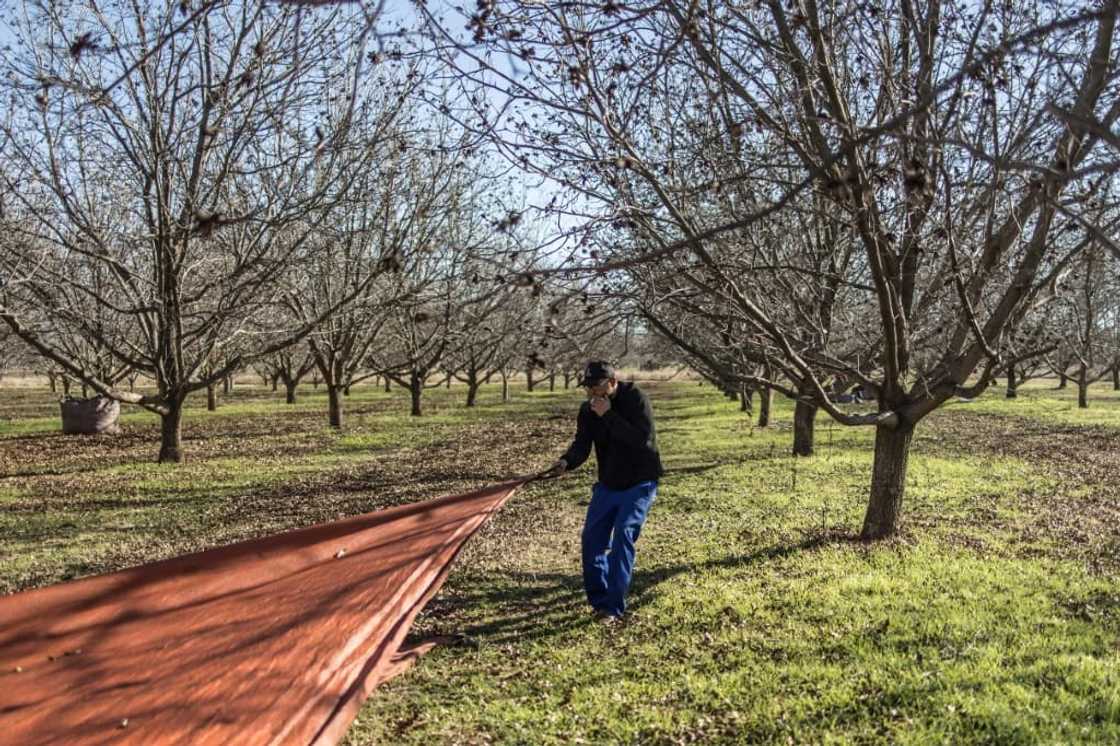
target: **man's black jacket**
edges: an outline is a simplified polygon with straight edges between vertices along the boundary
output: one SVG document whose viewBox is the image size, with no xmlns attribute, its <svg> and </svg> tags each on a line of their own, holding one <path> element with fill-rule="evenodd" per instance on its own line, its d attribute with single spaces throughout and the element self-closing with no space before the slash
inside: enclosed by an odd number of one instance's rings
<svg viewBox="0 0 1120 746">
<path fill-rule="evenodd" d="M 663 472 L 656 441 L 656 435 L 649 398 L 634 383 L 620 382 L 611 401 L 611 408 L 602 416 L 597 415 L 590 409 L 590 402 L 584 402 L 578 412 L 576 437 L 563 457 L 569 470 L 577 468 L 588 458 L 592 444 L 595 448 L 599 482 L 611 489 L 626 489 L 641 482 L 660 479 Z"/>
</svg>

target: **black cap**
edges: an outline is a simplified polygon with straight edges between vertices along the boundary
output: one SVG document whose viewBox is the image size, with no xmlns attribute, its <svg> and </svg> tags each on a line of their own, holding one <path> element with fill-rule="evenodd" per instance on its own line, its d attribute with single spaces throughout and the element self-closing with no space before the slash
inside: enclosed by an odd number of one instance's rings
<svg viewBox="0 0 1120 746">
<path fill-rule="evenodd" d="M 599 360 L 595 361 L 589 361 L 585 367 L 578 383 L 582 387 L 602 380 L 611 379 L 616 377 L 616 371 L 613 365 L 606 361 Z"/>
</svg>

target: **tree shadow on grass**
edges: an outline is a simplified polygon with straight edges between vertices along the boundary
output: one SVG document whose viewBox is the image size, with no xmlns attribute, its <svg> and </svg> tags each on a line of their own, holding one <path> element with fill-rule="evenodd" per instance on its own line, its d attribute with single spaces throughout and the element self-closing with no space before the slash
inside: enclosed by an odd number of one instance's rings
<svg viewBox="0 0 1120 746">
<path fill-rule="evenodd" d="M 451 638 L 470 647 L 491 646 L 547 640 L 594 623 L 584 595 L 581 575 L 576 573 L 512 573 L 497 571 L 483 574 L 444 592 L 430 603 L 415 628 L 410 640 L 417 641 L 436 636 Z M 857 536 L 837 531 L 829 531 L 807 537 L 799 542 L 774 544 L 745 554 L 731 554 L 702 563 L 679 563 L 641 569 L 640 563 L 633 576 L 628 602 L 630 613 L 638 612 L 655 601 L 660 585 L 681 575 L 721 569 L 746 568 L 825 546 L 860 542 Z M 492 614 L 478 614 L 478 609 L 494 609 Z"/>
</svg>

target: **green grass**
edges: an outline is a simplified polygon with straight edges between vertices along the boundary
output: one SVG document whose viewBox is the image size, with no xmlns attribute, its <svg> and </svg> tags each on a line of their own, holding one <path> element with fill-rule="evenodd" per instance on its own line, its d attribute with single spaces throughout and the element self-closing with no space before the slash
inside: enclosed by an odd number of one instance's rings
<svg viewBox="0 0 1120 746">
<path fill-rule="evenodd" d="M 1076 411 L 1076 392 L 1030 383 L 1013 402 L 995 390 L 976 403 L 951 406 L 920 425 L 912 451 L 901 533 L 890 541 L 867 545 L 855 539 L 866 502 L 872 432 L 818 421 L 816 455 L 805 460 L 789 457 L 791 406 L 775 399 L 774 427 L 762 429 L 708 387 L 679 383 L 651 387 L 667 473 L 642 537 L 627 623 L 615 629 L 598 626 L 586 614 L 579 576 L 579 533 L 592 470 L 528 487 L 468 545 L 446 587 L 417 622 L 415 635 L 460 634 L 464 644 L 438 648 L 408 673 L 380 688 L 362 708 L 347 743 L 446 743 L 1120 743 L 1120 511 L 1112 486 L 1120 456 L 1120 399 L 1107 387 L 1094 387 L 1091 414 Z M 549 463 L 571 434 L 576 394 L 520 391 L 505 405 L 490 388 L 475 411 L 461 407 L 461 389 L 429 391 L 430 415 L 410 419 L 404 395 L 361 388 L 347 402 L 347 428 L 340 434 L 325 428 L 325 397 L 311 393 L 292 408 L 263 390 L 247 388 L 213 414 L 192 406 L 187 417 L 188 464 L 153 465 L 155 422 L 147 414 L 128 414 L 122 439 L 74 439 L 50 433 L 49 397 L 21 392 L 0 448 L 0 582 L 12 590 L 485 483 Z"/>
</svg>

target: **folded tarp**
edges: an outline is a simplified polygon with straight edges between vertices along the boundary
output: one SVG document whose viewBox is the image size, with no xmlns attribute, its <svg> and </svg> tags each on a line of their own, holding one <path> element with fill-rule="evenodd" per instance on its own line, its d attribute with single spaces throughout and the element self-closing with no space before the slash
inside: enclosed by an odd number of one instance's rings
<svg viewBox="0 0 1120 746">
<path fill-rule="evenodd" d="M 461 547 L 523 482 L 513 481 L 478 491 L 399 507 L 103 575 L 0 598 L 0 743 L 31 744 L 334 744 L 345 734 L 361 702 L 376 685 L 402 670 L 412 656 L 399 650 L 414 617 L 441 585 Z"/>
</svg>

